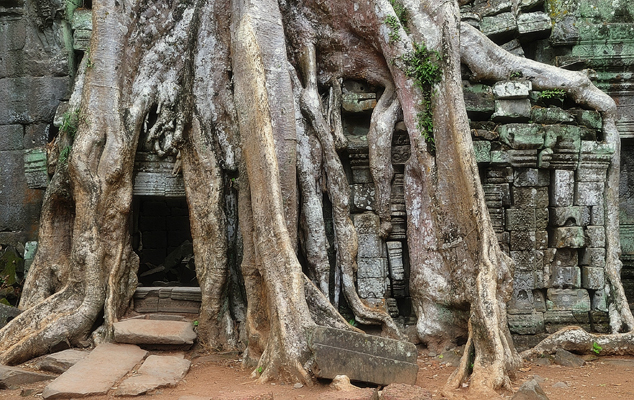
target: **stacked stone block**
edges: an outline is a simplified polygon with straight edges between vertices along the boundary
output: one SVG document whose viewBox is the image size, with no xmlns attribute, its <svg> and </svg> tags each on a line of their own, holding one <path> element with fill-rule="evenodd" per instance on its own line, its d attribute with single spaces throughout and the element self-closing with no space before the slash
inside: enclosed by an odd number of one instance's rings
<svg viewBox="0 0 634 400">
<path fill-rule="evenodd" d="M 343 126 L 347 141 L 347 158 L 344 162 L 350 184 L 352 218 L 358 235 L 359 246 L 358 250 L 356 283 L 359 296 L 368 304 L 385 308 L 394 318 L 410 316 L 407 264 L 408 258 L 406 243 L 407 233 L 406 214 L 404 196 L 404 167 L 410 155 L 410 142 L 403 122 L 398 122 L 393 133 L 392 148 L 392 164 L 394 172 L 391 188 L 391 198 L 390 203 L 392 230 L 385 239 L 380 236 L 380 219 L 375 211 L 375 185 L 370 171 L 367 134 L 371 112 L 376 103 L 377 89 L 365 84 L 353 81 L 345 81 L 343 87 L 342 109 L 343 113 Z M 358 321 L 364 323 L 368 321 Z"/>
<path fill-rule="evenodd" d="M 605 331 L 607 318 L 603 291 L 605 258 L 604 195 L 607 170 L 614 149 L 596 140 L 601 136 L 600 116 L 593 111 L 550 106 L 538 92 L 533 91 L 530 81 L 518 79 L 497 83 L 489 88 L 464 82 L 477 159 L 481 168 L 484 193 L 492 222 L 502 248 L 514 261 L 514 293 L 508 308 L 510 329 L 517 334 L 534 334 L 553 331 L 570 324 L 580 325 L 589 330 Z"/>
</svg>

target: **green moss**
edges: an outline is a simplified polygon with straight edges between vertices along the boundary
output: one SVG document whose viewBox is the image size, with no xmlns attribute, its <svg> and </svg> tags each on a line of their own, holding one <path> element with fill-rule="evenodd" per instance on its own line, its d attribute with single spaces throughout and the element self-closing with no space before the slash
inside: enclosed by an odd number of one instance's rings
<svg viewBox="0 0 634 400">
<path fill-rule="evenodd" d="M 62 124 L 60 127 L 60 133 L 67 134 L 71 141 L 74 141 L 75 136 L 78 128 L 79 118 L 79 111 L 67 111 L 63 116 Z"/>
<path fill-rule="evenodd" d="M 402 25 L 405 31 L 408 33 L 407 23 L 408 21 L 408 15 L 407 11 L 402 4 L 401 4 L 395 0 L 390 0 L 390 4 L 391 4 L 398 20 Z"/>
<path fill-rule="evenodd" d="M 400 24 L 397 18 L 393 16 L 389 16 L 385 18 L 385 23 L 390 29 L 389 37 L 390 39 L 390 43 L 396 42 L 400 40 L 401 38 L 399 32 Z"/>
<path fill-rule="evenodd" d="M 58 163 L 62 165 L 67 163 L 72 147 L 73 146 L 67 146 L 59 153 Z"/>
<path fill-rule="evenodd" d="M 420 103 L 421 109 L 417 115 L 417 126 L 425 140 L 429 144 L 432 151 L 436 149 L 433 134 L 433 113 L 432 106 L 433 86 L 441 81 L 442 75 L 442 71 L 439 64 L 442 59 L 441 55 L 436 51 L 428 50 L 424 44 L 413 43 L 414 48 L 414 52 L 403 57 L 405 68 L 405 72 L 409 77 L 413 79 L 416 85 L 421 91 L 423 95 L 423 99 Z"/>
</svg>

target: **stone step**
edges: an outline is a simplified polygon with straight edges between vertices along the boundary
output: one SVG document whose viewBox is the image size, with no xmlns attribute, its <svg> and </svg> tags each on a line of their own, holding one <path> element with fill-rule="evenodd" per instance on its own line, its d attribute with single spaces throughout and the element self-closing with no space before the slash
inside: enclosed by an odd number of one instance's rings
<svg viewBox="0 0 634 400">
<path fill-rule="evenodd" d="M 134 396 L 146 393 L 151 390 L 166 387 L 174 387 L 184 378 L 190 368 L 191 362 L 182 355 L 176 356 L 164 356 L 152 355 L 147 358 L 137 372 L 137 374 L 126 379 L 119 385 L 115 393 L 116 396 Z"/>
<path fill-rule="evenodd" d="M 159 312 L 168 313 L 174 313 L 195 314 L 199 313 L 202 298 L 200 287 L 138 287 L 134 294 L 134 311 L 141 313 L 155 313 Z"/>
<path fill-rule="evenodd" d="M 5 389 L 24 384 L 54 379 L 55 375 L 48 375 L 29 371 L 16 367 L 12 367 L 0 365 L 0 389 Z"/>
<path fill-rule="evenodd" d="M 38 360 L 37 365 L 40 370 L 61 374 L 68 370 L 71 367 L 81 360 L 87 357 L 91 352 L 73 349 L 66 350 L 47 355 Z"/>
<path fill-rule="evenodd" d="M 122 378 L 134 367 L 146 357 L 147 351 L 141 349 L 137 346 L 128 344 L 117 344 L 108 343 L 98 345 L 87 357 L 79 361 L 47 386 L 42 395 L 44 399 L 63 399 L 89 396 L 94 395 L 105 395 L 112 387 L 118 381 Z"/>
<path fill-rule="evenodd" d="M 192 345 L 197 336 L 193 329 L 193 323 L 184 321 L 159 320 L 141 319 L 128 319 L 114 324 L 114 338 L 116 342 L 142 345 L 143 347 L 162 348 L 162 346 L 177 346 L 188 347 Z"/>
</svg>

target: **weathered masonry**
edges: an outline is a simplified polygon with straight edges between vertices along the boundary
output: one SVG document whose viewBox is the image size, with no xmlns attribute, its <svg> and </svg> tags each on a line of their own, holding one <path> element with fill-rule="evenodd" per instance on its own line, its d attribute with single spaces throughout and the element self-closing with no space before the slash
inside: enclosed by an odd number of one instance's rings
<svg viewBox="0 0 634 400">
<path fill-rule="evenodd" d="M 604 291 L 605 237 L 603 205 L 607 167 L 614 148 L 604 144 L 600 114 L 577 106 L 561 91 L 533 91 L 530 77 L 513 74 L 502 82 L 475 82 L 466 67 L 463 72 L 464 92 L 480 174 L 492 222 L 503 250 L 516 262 L 513 299 L 508 305 L 510 331 L 524 337 L 549 333 L 571 323 L 596 332 L 608 332 L 607 301 Z M 39 1 L 37 7 L 25 0 L 9 0 L 0 4 L 0 244 L 28 244 L 25 256 L 32 257 L 43 193 L 48 183 L 47 145 L 62 125 L 76 65 L 88 50 L 92 28 L 90 3 L 77 4 L 59 0 Z M 511 53 L 568 69 L 587 69 L 595 84 L 614 98 L 618 107 L 617 126 L 622 137 L 621 208 L 622 279 L 628 298 L 634 303 L 634 2 L 610 0 L 476 0 L 462 7 L 462 21 L 472 24 Z M 404 166 L 411 154 L 405 124 L 397 122 L 392 139 L 391 233 L 383 238 L 375 203 L 375 187 L 369 167 L 367 135 L 372 111 L 383 91 L 364 82 L 344 81 L 343 85 L 342 123 L 348 146 L 339 152 L 351 188 L 351 214 L 359 239 L 357 290 L 363 301 L 386 309 L 402 325 L 416 324 L 410 299 L 406 212 L 403 196 Z M 140 280 L 145 287 L 134 295 L 138 311 L 197 311 L 201 297 L 195 283 L 188 215 L 182 179 L 175 158 L 160 158 L 141 140 L 135 163 L 134 204 L 130 227 L 134 247 L 141 258 Z M 228 235 L 236 237 L 236 192 L 227 190 Z M 330 205 L 325 195 L 323 204 L 330 241 L 334 236 Z M 334 288 L 339 277 L 333 271 L 330 284 Z M 335 264 L 334 245 L 329 252 L 331 264 Z M 240 255 L 236 250 L 229 259 L 235 264 Z M 341 299 L 340 310 L 347 315 L 345 301 Z"/>
</svg>

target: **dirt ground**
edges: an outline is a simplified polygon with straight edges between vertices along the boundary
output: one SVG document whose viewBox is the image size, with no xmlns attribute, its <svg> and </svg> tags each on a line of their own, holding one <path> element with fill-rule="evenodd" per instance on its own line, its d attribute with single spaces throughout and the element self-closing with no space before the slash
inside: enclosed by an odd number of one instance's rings
<svg viewBox="0 0 634 400">
<path fill-rule="evenodd" d="M 250 377 L 250 371 L 242 369 L 238 353 L 196 355 L 192 360 L 192 367 L 185 379 L 177 387 L 160 389 L 144 397 L 153 400 L 176 400 L 185 396 L 198 396 L 202 399 L 225 400 L 253 399 L 260 395 L 272 394 L 275 400 L 288 400 L 292 399 L 305 400 L 339 398 L 342 393 L 330 388 L 327 380 L 320 381 L 311 387 L 295 387 L 295 385 L 276 382 L 265 384 L 256 384 Z M 515 391 L 525 381 L 536 377 L 550 400 L 593 399 L 607 400 L 616 399 L 634 399 L 634 358 L 612 357 L 591 357 L 584 366 L 575 368 L 549 364 L 547 359 L 540 359 L 533 362 L 527 362 L 513 381 Z M 418 359 L 420 368 L 416 384 L 430 391 L 433 399 L 442 399 L 442 388 L 448 377 L 455 368 L 458 357 L 446 353 L 442 356 L 430 356 L 423 351 Z M 40 398 L 45 382 L 8 390 L 0 390 L 0 400 L 11 399 Z M 481 400 L 479 397 L 469 396 L 468 387 L 454 393 L 457 398 Z M 119 398 L 110 395 L 92 397 L 89 399 L 100 400 Z M 503 393 L 502 398 L 510 398 L 513 393 Z"/>
</svg>

